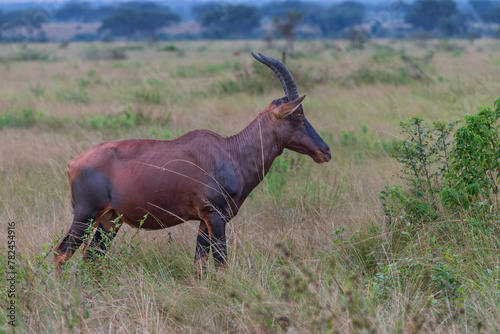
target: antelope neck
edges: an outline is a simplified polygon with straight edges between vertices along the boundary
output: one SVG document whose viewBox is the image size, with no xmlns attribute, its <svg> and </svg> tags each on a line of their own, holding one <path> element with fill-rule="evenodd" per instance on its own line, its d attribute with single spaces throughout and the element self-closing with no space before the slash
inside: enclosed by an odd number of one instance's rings
<svg viewBox="0 0 500 334">
<path fill-rule="evenodd" d="M 247 127 L 237 134 L 229 137 L 224 138 L 227 150 L 230 152 L 239 170 L 235 171 L 243 177 L 245 184 L 245 188 L 251 187 L 250 191 L 261 182 L 269 170 L 275 158 L 281 154 L 283 150 L 282 143 L 276 139 L 270 122 L 271 115 L 267 113 L 261 113 Z"/>
</svg>

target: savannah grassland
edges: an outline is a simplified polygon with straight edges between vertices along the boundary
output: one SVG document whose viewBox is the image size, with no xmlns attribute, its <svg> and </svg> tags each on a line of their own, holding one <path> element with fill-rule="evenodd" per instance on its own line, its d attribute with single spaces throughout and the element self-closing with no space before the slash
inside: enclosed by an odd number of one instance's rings
<svg viewBox="0 0 500 334">
<path fill-rule="evenodd" d="M 228 224 L 228 267 L 215 273 L 213 269 L 200 280 L 193 277 L 193 256 L 198 225 L 195 221 L 155 233 L 122 227 L 106 258 L 98 265 L 82 263 L 79 250 L 59 277 L 54 270 L 52 248 L 73 221 L 65 166 L 73 157 L 98 143 L 131 138 L 172 139 L 193 129 L 206 128 L 228 136 L 241 130 L 274 99 L 284 96 L 280 85 L 270 70 L 253 60 L 249 51 L 280 57 L 278 48 L 267 49 L 263 42 L 175 42 L 148 47 L 141 44 L 71 44 L 65 48 L 57 44 L 0 46 L 0 217 L 2 226 L 0 268 L 7 265 L 7 222 L 15 222 L 18 271 L 15 296 L 17 333 L 258 333 L 277 332 L 302 333 L 435 333 L 498 332 L 500 328 L 500 258 L 497 220 L 487 222 L 494 227 L 471 233 L 464 215 L 438 218 L 407 233 L 404 222 L 392 227 L 382 210 L 380 192 L 387 186 L 407 186 L 399 176 L 402 167 L 392 156 L 401 137 L 399 123 L 415 115 L 430 121 L 441 119 L 450 122 L 477 111 L 478 106 L 492 104 L 500 94 L 500 42 L 491 40 L 441 42 L 431 41 L 424 45 L 411 41 L 371 41 L 364 50 L 347 51 L 347 42 L 314 41 L 297 43 L 297 57 L 286 62 L 296 79 L 300 93 L 308 95 L 303 105 L 308 119 L 332 149 L 333 161 L 319 166 L 307 157 L 288 151 L 276 160 L 268 176 L 247 200 L 237 217 Z M 3 332 L 10 331 L 5 305 L 8 301 L 4 268 L 0 295 Z"/>
</svg>

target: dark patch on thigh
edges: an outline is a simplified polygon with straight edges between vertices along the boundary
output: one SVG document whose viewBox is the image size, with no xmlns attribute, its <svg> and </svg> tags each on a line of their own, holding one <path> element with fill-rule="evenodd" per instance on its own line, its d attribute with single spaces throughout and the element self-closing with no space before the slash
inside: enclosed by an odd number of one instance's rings
<svg viewBox="0 0 500 334">
<path fill-rule="evenodd" d="M 232 199 L 238 194 L 239 187 L 237 178 L 233 170 L 227 162 L 220 161 L 216 163 L 213 173 L 213 177 L 210 181 L 207 193 L 207 198 L 209 202 L 219 210 L 222 210 L 232 203 Z"/>
<path fill-rule="evenodd" d="M 86 167 L 82 168 L 79 176 L 75 178 L 71 186 L 72 194 L 72 199 L 75 211 L 75 220 L 81 219 L 86 220 L 92 218 L 96 218 L 97 213 L 103 210 L 110 205 L 116 205 L 118 200 L 117 191 L 110 178 L 101 171 Z"/>
</svg>

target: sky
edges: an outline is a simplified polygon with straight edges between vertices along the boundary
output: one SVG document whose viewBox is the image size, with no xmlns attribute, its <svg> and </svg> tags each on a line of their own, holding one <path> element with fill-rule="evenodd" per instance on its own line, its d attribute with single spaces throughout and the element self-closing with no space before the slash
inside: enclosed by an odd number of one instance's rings
<svg viewBox="0 0 500 334">
<path fill-rule="evenodd" d="M 174 2 L 192 3 L 207 2 L 215 2 L 238 3 L 244 2 L 247 3 L 251 2 L 254 3 L 262 3 L 274 1 L 281 1 L 279 0 L 224 0 L 220 1 L 214 0 L 182 0 L 184 1 L 176 0 L 171 1 L 167 0 L 162 1 L 154 1 L 167 4 Z M 0 3 L 7 4 L 35 3 L 56 3 L 63 4 L 71 0 L 0 0 Z M 93 3 L 104 3 L 109 4 L 130 1 L 128 0 L 82 0 L 82 1 Z M 325 3 L 336 3 L 341 2 L 346 0 L 301 0 L 303 1 L 307 1 Z M 387 0 L 383 1 L 365 0 L 356 0 L 360 2 L 370 3 L 383 2 L 387 2 Z M 141 1 L 151 1 L 149 0 L 138 0 Z"/>
</svg>

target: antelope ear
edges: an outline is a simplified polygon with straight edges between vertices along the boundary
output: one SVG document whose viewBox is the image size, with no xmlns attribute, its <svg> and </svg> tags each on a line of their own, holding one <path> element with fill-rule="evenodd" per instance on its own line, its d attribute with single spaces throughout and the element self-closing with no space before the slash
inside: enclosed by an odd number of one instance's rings
<svg viewBox="0 0 500 334">
<path fill-rule="evenodd" d="M 305 99 L 306 95 L 303 96 L 298 98 L 292 101 L 278 107 L 275 112 L 277 117 L 280 118 L 284 118 L 292 114 L 301 104 L 304 99 Z"/>
</svg>

